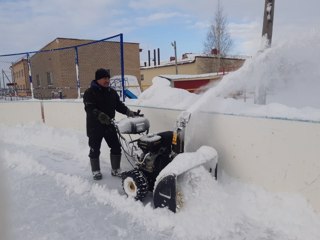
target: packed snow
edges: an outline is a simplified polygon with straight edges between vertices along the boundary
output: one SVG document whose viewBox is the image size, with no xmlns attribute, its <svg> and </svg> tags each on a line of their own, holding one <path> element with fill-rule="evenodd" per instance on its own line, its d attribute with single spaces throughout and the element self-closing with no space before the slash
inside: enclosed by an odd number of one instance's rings
<svg viewBox="0 0 320 240">
<path fill-rule="evenodd" d="M 144 203 L 126 197 L 121 186 L 121 179 L 110 176 L 109 150 L 104 142 L 102 146 L 101 162 L 104 178 L 98 182 L 94 182 L 90 173 L 88 154 L 87 138 L 84 132 L 54 128 L 40 123 L 13 126 L 0 125 L 0 150 L 1 166 L 4 170 L 4 174 L 0 174 L 0 189 L 2 194 L 0 205 L 0 239 L 54 239 L 155 239 L 225 239 L 232 240 L 253 239 L 284 240 L 299 239 L 320 240 L 320 217 L 302 196 L 285 193 L 270 193 L 255 185 L 244 184 L 224 174 L 217 181 L 201 166 L 186 173 L 181 181 L 185 202 L 183 208 L 175 214 L 166 209 L 153 209 L 150 194 Z M 155 78 L 151 87 L 129 104 L 180 109 L 187 109 L 191 112 L 206 110 L 228 114 L 237 114 L 264 117 L 287 118 L 306 121 L 320 121 L 320 101 L 318 95 L 320 83 L 320 69 L 317 65 L 320 51 L 320 33 L 314 32 L 283 43 L 274 43 L 273 47 L 258 54 L 248 61 L 239 71 L 226 75 L 221 82 L 201 95 L 193 94 L 180 89 L 171 88 L 168 81 L 162 78 Z M 267 88 L 267 105 L 252 104 L 252 94 L 259 85 Z M 246 93 L 246 98 L 231 99 L 234 93 Z M 122 169 L 127 170 L 132 167 L 122 158 Z M 3 216 L 7 216 L 7 224 L 3 223 Z"/>
<path fill-rule="evenodd" d="M 127 198 L 122 191 L 120 179 L 112 177 L 107 173 L 110 168 L 107 149 L 103 144 L 102 158 L 103 180 L 94 183 L 89 171 L 87 139 L 83 133 L 69 130 L 63 130 L 37 124 L 30 124 L 13 127 L 1 127 L 1 145 L 4 149 L 2 153 L 2 158 L 8 179 L 7 190 L 9 202 L 9 225 L 13 239 L 149 239 L 302 239 L 315 240 L 320 238 L 320 218 L 313 211 L 305 200 L 299 196 L 282 193 L 275 194 L 267 192 L 257 186 L 243 184 L 224 175 L 217 181 L 202 167 L 194 169 L 185 176 L 185 205 L 179 213 L 175 214 L 166 209 L 152 209 L 151 196 L 143 203 Z M 123 158 L 123 169 L 131 168 Z"/>
<path fill-rule="evenodd" d="M 207 146 L 202 146 L 195 152 L 186 152 L 182 153 L 175 157 L 174 161 L 170 162 L 165 169 L 163 169 L 157 177 L 155 185 L 157 185 L 162 178 L 169 175 L 178 176 L 185 172 L 189 171 L 191 169 L 198 167 L 201 165 L 205 166 L 213 175 L 215 167 L 218 162 L 218 155 L 216 151 L 216 150 L 211 147 Z"/>
</svg>

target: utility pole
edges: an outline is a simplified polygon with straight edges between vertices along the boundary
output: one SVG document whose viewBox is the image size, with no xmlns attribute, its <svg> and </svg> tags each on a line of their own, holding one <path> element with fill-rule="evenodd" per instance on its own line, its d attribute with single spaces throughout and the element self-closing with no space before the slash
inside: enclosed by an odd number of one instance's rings
<svg viewBox="0 0 320 240">
<path fill-rule="evenodd" d="M 4 70 L 1 71 L 2 75 L 3 84 L 4 86 L 4 79 L 3 72 L 2 71 Z M 0 89 L 2 89 L 1 79 L 0 82 Z"/>
<path fill-rule="evenodd" d="M 176 41 L 172 42 L 171 45 L 172 45 L 174 49 L 175 58 L 175 62 L 176 76 L 178 74 L 178 70 L 177 57 L 177 52 Z"/>
<path fill-rule="evenodd" d="M 275 0 L 265 0 L 264 13 L 263 23 L 262 36 L 266 38 L 267 42 L 265 47 L 267 48 L 271 47 L 273 28 L 274 11 L 275 5 Z M 258 83 L 257 87 L 256 87 L 254 99 L 254 103 L 257 104 L 265 105 L 266 103 L 266 99 L 267 95 L 266 88 L 262 83 Z M 261 49 L 262 52 L 265 49 Z"/>
<path fill-rule="evenodd" d="M 2 88 L 1 79 L 0 81 L 0 96 L 4 96 L 4 88 Z M 4 86 L 4 76 L 2 72 L 1 71 L 2 75 L 3 84 Z"/>
<path fill-rule="evenodd" d="M 268 41 L 268 47 L 270 47 L 271 46 L 273 29 L 273 24 L 275 0 L 265 0 L 264 16 L 263 25 L 262 36 L 266 36 L 266 37 Z"/>
</svg>

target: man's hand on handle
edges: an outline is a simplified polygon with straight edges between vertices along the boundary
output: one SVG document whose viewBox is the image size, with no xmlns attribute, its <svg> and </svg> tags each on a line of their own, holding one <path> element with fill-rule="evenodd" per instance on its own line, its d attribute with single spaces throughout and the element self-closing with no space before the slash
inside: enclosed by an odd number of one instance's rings
<svg viewBox="0 0 320 240">
<path fill-rule="evenodd" d="M 138 112 L 131 111 L 129 108 L 126 113 L 127 117 L 132 117 L 143 116 L 143 114 L 140 114 L 140 110 L 136 111 Z"/>
<path fill-rule="evenodd" d="M 98 119 L 100 123 L 105 125 L 109 125 L 111 124 L 111 120 L 109 116 L 106 114 L 102 112 L 101 111 L 98 115 Z"/>
</svg>

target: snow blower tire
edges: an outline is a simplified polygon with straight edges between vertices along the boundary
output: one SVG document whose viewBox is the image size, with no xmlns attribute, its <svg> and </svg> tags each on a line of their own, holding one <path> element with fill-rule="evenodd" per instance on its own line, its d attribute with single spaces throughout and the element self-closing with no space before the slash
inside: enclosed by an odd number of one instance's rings
<svg viewBox="0 0 320 240">
<path fill-rule="evenodd" d="M 146 178 L 142 172 L 136 169 L 132 170 L 124 173 L 122 177 L 122 186 L 124 191 L 128 197 L 133 197 L 134 199 L 142 201 L 144 199 L 148 192 L 148 182 Z"/>
</svg>

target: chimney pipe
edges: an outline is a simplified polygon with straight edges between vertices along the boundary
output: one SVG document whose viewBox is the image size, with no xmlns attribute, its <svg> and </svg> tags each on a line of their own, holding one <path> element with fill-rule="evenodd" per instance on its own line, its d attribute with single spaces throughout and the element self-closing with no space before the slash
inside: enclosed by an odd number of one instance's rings
<svg viewBox="0 0 320 240">
<path fill-rule="evenodd" d="M 148 52 L 148 66 L 152 65 L 151 64 L 151 61 L 150 56 L 151 58 L 150 54 L 151 56 L 150 51 L 149 49 Z"/>
<path fill-rule="evenodd" d="M 154 66 L 156 66 L 156 50 L 154 48 L 154 56 L 153 60 L 154 62 Z"/>
<path fill-rule="evenodd" d="M 157 49 L 158 53 L 158 65 L 160 65 L 160 48 Z"/>
</svg>

